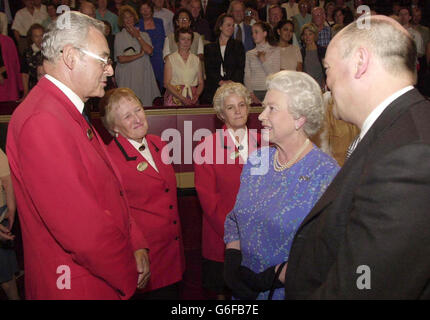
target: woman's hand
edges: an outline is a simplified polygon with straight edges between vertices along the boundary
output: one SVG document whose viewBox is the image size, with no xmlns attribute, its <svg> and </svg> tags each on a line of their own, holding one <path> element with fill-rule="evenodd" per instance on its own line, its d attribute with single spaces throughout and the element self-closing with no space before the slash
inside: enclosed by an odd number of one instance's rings
<svg viewBox="0 0 430 320">
<path fill-rule="evenodd" d="M 133 26 L 126 26 L 126 30 L 129 32 L 132 37 L 136 38 L 136 39 L 140 37 L 140 31 Z"/>
<path fill-rule="evenodd" d="M 253 104 L 261 104 L 261 102 L 256 96 L 253 92 L 250 93 L 251 99 Z"/>
<path fill-rule="evenodd" d="M 259 51 L 257 52 L 257 56 L 262 64 L 263 63 L 266 61 L 266 52 L 264 51 Z"/>
<path fill-rule="evenodd" d="M 15 237 L 10 231 L 9 229 L 0 224 L 0 239 L 5 240 L 13 240 Z"/>
</svg>

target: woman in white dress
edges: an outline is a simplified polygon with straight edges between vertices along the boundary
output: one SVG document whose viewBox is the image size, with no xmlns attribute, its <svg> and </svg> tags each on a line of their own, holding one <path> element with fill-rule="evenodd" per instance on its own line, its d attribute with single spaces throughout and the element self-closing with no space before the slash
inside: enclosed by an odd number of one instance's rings
<svg viewBox="0 0 430 320">
<path fill-rule="evenodd" d="M 153 51 L 152 43 L 149 35 L 145 32 L 141 32 L 134 26 L 138 21 L 138 15 L 132 7 L 126 5 L 121 7 L 119 14 L 119 26 L 123 28 L 115 37 L 114 51 L 117 64 L 115 70 L 115 77 L 118 87 L 127 87 L 133 90 L 138 98 L 141 100 L 143 106 L 152 106 L 153 99 L 161 95 L 156 82 L 153 70 L 149 57 Z"/>
<path fill-rule="evenodd" d="M 166 89 L 164 97 L 164 104 L 168 106 L 183 105 L 194 105 L 198 103 L 198 100 L 203 90 L 204 86 L 201 64 L 198 57 L 194 54 L 190 52 L 191 44 L 193 40 L 194 34 L 191 29 L 180 28 L 175 31 L 175 38 L 178 48 L 178 50 L 166 57 L 164 73 L 164 85 Z"/>
</svg>

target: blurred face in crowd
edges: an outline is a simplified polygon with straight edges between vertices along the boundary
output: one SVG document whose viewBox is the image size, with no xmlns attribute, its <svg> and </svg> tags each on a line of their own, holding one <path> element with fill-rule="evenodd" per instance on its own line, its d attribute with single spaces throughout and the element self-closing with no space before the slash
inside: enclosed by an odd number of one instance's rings
<svg viewBox="0 0 430 320">
<path fill-rule="evenodd" d="M 114 110 L 110 111 L 113 112 L 114 126 L 113 128 L 115 132 L 120 134 L 126 138 L 134 140 L 140 143 L 145 136 L 148 129 L 148 125 L 145 113 L 143 107 L 135 99 L 129 98 L 121 98 L 118 103 L 118 105 Z"/>
<path fill-rule="evenodd" d="M 181 28 L 189 28 L 191 24 L 190 18 L 188 14 L 185 12 L 181 12 L 178 17 L 177 22 L 176 22 L 178 27 Z"/>
<path fill-rule="evenodd" d="M 232 18 L 228 17 L 226 17 L 220 27 L 221 34 L 222 34 L 226 37 L 230 38 L 233 35 L 234 31 L 234 21 Z"/>
<path fill-rule="evenodd" d="M 153 3 L 155 8 L 160 9 L 163 7 L 164 0 L 152 0 Z"/>
<path fill-rule="evenodd" d="M 232 6 L 232 10 L 231 14 L 233 15 L 235 23 L 239 24 L 244 20 L 245 12 L 245 8 L 243 4 L 244 3 L 236 3 Z"/>
<path fill-rule="evenodd" d="M 248 117 L 248 106 L 246 103 L 245 98 L 234 93 L 232 93 L 224 99 L 223 109 L 220 115 L 226 124 L 227 128 L 235 130 L 245 127 Z"/>
<path fill-rule="evenodd" d="M 308 6 L 307 2 L 303 2 L 298 5 L 300 13 L 301 13 L 303 17 L 304 16 L 306 15 L 308 10 Z"/>
<path fill-rule="evenodd" d="M 99 10 L 100 9 L 106 9 L 107 7 L 107 0 L 98 0 L 97 2 Z"/>
<path fill-rule="evenodd" d="M 315 34 L 311 30 L 307 29 L 303 32 L 302 40 L 304 41 L 305 45 L 311 45 L 315 43 Z"/>
<path fill-rule="evenodd" d="M 191 34 L 187 33 L 180 33 L 178 39 L 178 47 L 179 49 L 188 50 L 191 48 L 192 41 L 192 37 Z"/>
<path fill-rule="evenodd" d="M 269 23 L 273 26 L 277 25 L 281 20 L 283 16 L 282 9 L 279 7 L 275 7 L 270 9 L 269 10 Z"/>
<path fill-rule="evenodd" d="M 23 0 L 23 5 L 24 3 L 25 7 L 29 8 L 33 8 L 34 7 L 34 3 L 33 0 Z"/>
<path fill-rule="evenodd" d="M 417 25 L 420 24 L 421 18 L 422 18 L 422 14 L 421 10 L 414 8 L 412 10 L 412 20 L 413 24 Z"/>
<path fill-rule="evenodd" d="M 142 4 L 140 8 L 140 12 L 144 20 L 149 19 L 151 19 L 153 14 L 150 6 L 146 4 Z"/>
<path fill-rule="evenodd" d="M 265 42 L 266 41 L 267 33 L 266 31 L 263 31 L 262 27 L 259 25 L 253 25 L 252 28 L 252 36 L 255 44 L 260 44 Z"/>
<path fill-rule="evenodd" d="M 80 12 L 89 16 L 93 18 L 96 18 L 95 9 L 94 5 L 91 3 L 87 1 L 86 1 L 84 2 L 83 2 L 80 8 Z"/>
<path fill-rule="evenodd" d="M 399 12 L 399 21 L 402 26 L 408 25 L 410 20 L 411 20 L 411 17 L 408 10 L 406 9 L 401 9 Z"/>
<path fill-rule="evenodd" d="M 42 29 L 33 29 L 32 32 L 31 39 L 34 44 L 39 48 L 41 48 L 42 41 L 44 32 L 43 31 Z"/>
<path fill-rule="evenodd" d="M 316 24 L 319 27 L 323 25 L 325 21 L 325 14 L 323 9 L 319 7 L 312 10 L 312 22 Z"/>
<path fill-rule="evenodd" d="M 337 10 L 339 11 L 336 11 L 336 13 L 334 17 L 334 20 L 336 24 L 343 24 L 344 22 L 344 16 L 342 11 L 341 10 Z"/>
<path fill-rule="evenodd" d="M 199 15 L 201 10 L 201 6 L 200 1 L 191 1 L 190 6 L 190 11 L 194 19 L 196 19 Z"/>
<path fill-rule="evenodd" d="M 123 14 L 123 22 L 125 27 L 129 27 L 129 28 L 134 26 L 135 22 L 134 16 L 129 12 L 127 11 L 126 10 Z"/>
<path fill-rule="evenodd" d="M 326 7 L 326 16 L 328 17 L 332 17 L 333 12 L 335 8 L 335 5 L 331 2 L 329 2 Z"/>
<path fill-rule="evenodd" d="M 284 41 L 288 43 L 292 38 L 293 36 L 293 27 L 291 23 L 286 23 L 282 28 L 278 30 L 278 33 L 281 39 Z"/>
<path fill-rule="evenodd" d="M 57 16 L 56 9 L 54 5 L 48 5 L 47 8 L 47 12 L 50 18 L 53 19 Z"/>
<path fill-rule="evenodd" d="M 38 8 L 42 5 L 41 4 L 42 0 L 33 0 L 33 5 Z"/>
</svg>

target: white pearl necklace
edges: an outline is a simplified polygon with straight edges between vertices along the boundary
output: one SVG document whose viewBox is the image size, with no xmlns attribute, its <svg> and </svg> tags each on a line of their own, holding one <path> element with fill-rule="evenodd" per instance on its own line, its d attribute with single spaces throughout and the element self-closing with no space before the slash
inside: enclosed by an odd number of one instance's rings
<svg viewBox="0 0 430 320">
<path fill-rule="evenodd" d="M 310 142 L 308 137 L 302 146 L 298 151 L 294 157 L 284 165 L 281 165 L 278 158 L 278 153 L 279 155 L 278 149 L 276 150 L 273 162 L 274 170 L 278 172 L 280 172 L 286 169 L 289 169 L 297 160 L 306 148 Z"/>
</svg>

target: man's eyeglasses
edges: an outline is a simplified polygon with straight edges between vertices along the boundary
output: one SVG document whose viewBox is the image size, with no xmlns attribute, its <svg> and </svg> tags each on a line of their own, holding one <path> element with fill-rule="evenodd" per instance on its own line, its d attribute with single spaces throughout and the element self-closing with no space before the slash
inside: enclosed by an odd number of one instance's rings
<svg viewBox="0 0 430 320">
<path fill-rule="evenodd" d="M 179 18 L 178 21 L 183 22 L 187 22 L 191 20 L 188 18 Z"/>
<path fill-rule="evenodd" d="M 98 55 L 86 50 L 81 48 L 76 48 L 80 51 L 86 55 L 87 55 L 101 62 L 104 70 L 109 66 L 113 66 L 112 65 L 113 62 L 111 58 L 103 58 Z"/>
</svg>

